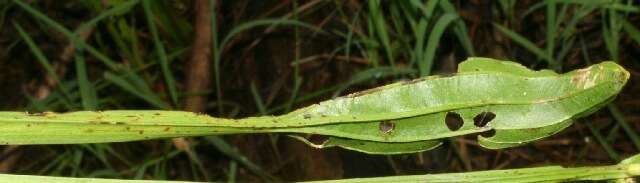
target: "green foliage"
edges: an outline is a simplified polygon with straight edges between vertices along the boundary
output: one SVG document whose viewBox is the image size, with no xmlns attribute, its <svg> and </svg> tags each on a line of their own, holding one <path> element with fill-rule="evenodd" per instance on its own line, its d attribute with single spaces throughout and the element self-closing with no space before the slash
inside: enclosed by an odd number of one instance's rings
<svg viewBox="0 0 640 183">
<path fill-rule="evenodd" d="M 390 154 L 418 152 L 431 149 L 441 144 L 438 139 L 483 132 L 494 133 L 486 137 L 479 136 L 480 145 L 493 149 L 512 147 L 552 135 L 570 125 L 573 119 L 592 113 L 613 99 L 626 83 L 630 74 L 622 67 L 612 62 L 605 62 L 561 75 L 548 71 L 533 71 L 515 63 L 484 58 L 471 58 L 459 65 L 459 74 L 449 77 L 425 77 L 411 81 L 396 83 L 352 94 L 299 109 L 281 116 L 234 119 L 213 118 L 207 115 L 175 111 L 89 111 L 58 114 L 49 112 L 32 114 L 17 112 L 0 112 L 0 144 L 61 144 L 115 142 L 173 137 L 267 132 L 299 133 L 330 136 L 321 142 L 314 143 L 300 137 L 296 137 L 317 148 L 337 146 L 373 154 Z M 456 114 L 460 124 L 456 128 L 447 123 L 450 114 Z"/>
</svg>

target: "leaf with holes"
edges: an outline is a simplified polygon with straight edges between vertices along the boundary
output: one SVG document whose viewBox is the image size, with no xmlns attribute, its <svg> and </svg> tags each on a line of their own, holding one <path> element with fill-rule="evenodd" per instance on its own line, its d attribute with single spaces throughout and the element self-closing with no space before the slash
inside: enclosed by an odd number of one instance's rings
<svg viewBox="0 0 640 183">
<path fill-rule="evenodd" d="M 279 116 L 269 116 L 234 119 L 213 118 L 208 115 L 177 111 L 106 111 L 100 112 L 84 111 L 59 114 L 48 112 L 44 113 L 0 112 L 0 144 L 55 144 L 116 142 L 160 138 L 247 133 L 280 133 L 313 134 L 328 137 L 324 141 L 314 142 L 300 135 L 295 137 L 315 147 L 337 146 L 369 153 L 384 154 L 408 153 L 427 150 L 438 146 L 443 138 L 479 133 L 479 142 L 482 146 L 495 149 L 515 146 L 549 136 L 570 125 L 573 119 L 590 114 L 612 100 L 628 80 L 629 74 L 624 68 L 612 62 L 605 62 L 563 74 L 558 74 L 549 70 L 533 71 L 516 63 L 485 58 L 471 58 L 459 65 L 458 74 L 448 77 L 432 76 L 391 84 L 319 103 Z"/>
<path fill-rule="evenodd" d="M 434 103 L 433 108 L 425 108 L 424 110 L 440 111 L 412 117 L 393 119 L 386 119 L 382 122 L 371 122 L 324 125 L 320 127 L 307 127 L 316 129 L 313 134 L 330 134 L 326 131 L 334 130 L 333 135 L 346 134 L 356 134 L 351 136 L 358 139 L 371 140 L 383 142 L 411 142 L 449 137 L 479 132 L 480 145 L 494 149 L 516 146 L 552 135 L 570 125 L 573 119 L 590 114 L 614 98 L 626 82 L 629 76 L 628 72 L 615 63 L 607 62 L 560 75 L 548 70 L 533 71 L 513 62 L 504 62 L 483 58 L 474 58 L 462 63 L 459 68 L 460 75 L 446 78 L 432 77 L 428 79 L 421 79 L 409 82 L 416 85 L 406 87 L 405 83 L 388 85 L 375 89 L 369 94 L 358 94 L 353 98 L 343 98 L 302 109 L 309 120 L 314 115 L 327 116 L 330 110 L 341 112 L 345 106 L 356 109 L 358 104 L 367 102 L 355 97 L 378 94 L 383 102 L 379 105 L 392 104 L 392 106 L 376 108 L 380 115 L 392 113 L 410 112 L 418 108 L 408 107 L 421 97 L 415 97 L 414 101 L 388 101 L 385 97 L 396 97 L 401 100 L 402 95 L 383 92 L 398 89 L 404 86 L 406 91 L 420 86 L 422 90 L 415 90 L 406 93 L 425 93 L 426 88 L 440 88 L 442 92 L 449 92 L 449 98 L 436 98 L 431 95 L 422 95 L 426 98 L 431 98 L 428 102 Z M 395 130 L 383 133 L 376 131 L 378 124 L 393 123 Z M 462 82 L 459 77 L 468 75 L 478 76 L 474 82 Z M 451 87 L 446 90 L 442 89 L 447 84 L 437 84 L 436 79 L 448 79 Z M 340 104 L 341 108 L 331 108 L 327 103 Z M 498 75 L 508 79 L 493 78 L 486 75 Z M 353 116 L 351 121 L 357 121 L 362 116 Z M 465 88 L 464 84 L 478 87 L 475 88 Z M 448 100 L 448 102 L 437 102 L 437 100 Z M 339 100 L 351 100 L 351 102 L 344 102 Z M 441 108 L 437 105 L 450 106 Z M 430 90 L 431 94 L 439 92 Z M 484 90 L 473 90 L 481 87 Z M 437 96 L 446 96 L 444 93 Z M 358 111 L 365 113 L 369 111 Z"/>
</svg>

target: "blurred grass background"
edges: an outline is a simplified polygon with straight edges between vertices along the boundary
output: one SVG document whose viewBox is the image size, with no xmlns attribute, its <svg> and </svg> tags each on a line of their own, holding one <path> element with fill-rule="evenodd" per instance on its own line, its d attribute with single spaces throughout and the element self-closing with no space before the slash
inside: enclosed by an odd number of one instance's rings
<svg viewBox="0 0 640 183">
<path fill-rule="evenodd" d="M 640 6 L 638 1 L 608 0 L 496 0 L 492 1 L 470 0 L 339 1 L 335 0 L 228 1 L 208 0 L 114 0 L 64 1 L 42 0 L 2 0 L 0 8 L 0 109 L 15 111 L 57 111 L 131 109 L 189 110 L 227 118 L 280 114 L 330 98 L 396 81 L 428 75 L 454 73 L 457 63 L 472 55 L 517 61 L 534 69 L 547 68 L 563 72 L 605 60 L 614 60 L 631 71 L 631 80 L 615 102 L 590 117 L 578 120 L 573 126 L 554 136 L 525 146 L 495 151 L 478 147 L 473 136 L 452 139 L 435 150 L 409 155 L 375 156 L 338 149 L 316 150 L 277 134 L 223 136 L 106 144 L 32 146 L 0 146 L 0 172 L 24 174 L 135 179 L 154 179 L 243 182 L 294 181 L 418 174 L 527 167 L 557 164 L 568 166 L 611 164 L 640 151 L 640 89 L 638 83 L 640 64 Z"/>
</svg>

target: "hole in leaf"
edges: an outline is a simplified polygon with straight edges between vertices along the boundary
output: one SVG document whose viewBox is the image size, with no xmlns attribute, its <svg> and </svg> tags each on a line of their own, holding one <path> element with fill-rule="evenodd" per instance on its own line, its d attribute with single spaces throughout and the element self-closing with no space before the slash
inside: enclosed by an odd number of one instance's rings
<svg viewBox="0 0 640 183">
<path fill-rule="evenodd" d="M 379 123 L 379 128 L 380 132 L 381 132 L 385 134 L 391 133 L 394 129 L 395 127 L 395 123 L 391 121 L 383 121 Z"/>
<path fill-rule="evenodd" d="M 447 112 L 446 116 L 445 117 L 445 122 L 450 131 L 455 131 L 459 129 L 463 126 L 463 120 L 459 113 L 453 112 Z"/>
<path fill-rule="evenodd" d="M 496 132 L 496 130 L 495 129 L 491 129 L 491 130 L 483 132 L 480 133 L 481 136 L 487 138 L 489 138 L 495 136 Z"/>
<path fill-rule="evenodd" d="M 329 138 L 328 136 L 312 134 L 308 137 L 307 138 L 308 141 L 314 144 L 318 145 L 322 145 L 327 142 Z"/>
<path fill-rule="evenodd" d="M 486 126 L 488 122 L 492 121 L 496 116 L 494 113 L 490 112 L 483 112 L 477 115 L 473 118 L 474 122 L 474 125 L 478 127 L 482 127 Z"/>
</svg>

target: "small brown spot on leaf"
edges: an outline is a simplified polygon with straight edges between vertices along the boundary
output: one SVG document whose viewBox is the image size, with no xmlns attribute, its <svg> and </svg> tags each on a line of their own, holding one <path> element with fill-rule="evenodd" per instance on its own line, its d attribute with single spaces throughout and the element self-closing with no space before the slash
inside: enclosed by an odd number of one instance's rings
<svg viewBox="0 0 640 183">
<path fill-rule="evenodd" d="M 426 77 L 422 78 L 419 78 L 411 80 L 403 81 L 400 83 L 403 85 L 407 85 L 415 83 L 426 80 Z"/>
<path fill-rule="evenodd" d="M 123 122 L 117 122 L 114 124 L 119 125 L 124 125 L 127 123 Z"/>
<path fill-rule="evenodd" d="M 529 128 L 525 129 L 528 133 L 539 133 L 544 129 L 538 128 Z"/>
<path fill-rule="evenodd" d="M 144 130 L 141 130 L 138 132 L 141 136 L 144 132 Z"/>
<path fill-rule="evenodd" d="M 167 132 L 168 131 L 172 128 L 170 127 L 165 127 L 163 131 Z"/>
<path fill-rule="evenodd" d="M 392 132 L 395 128 L 395 124 L 394 122 L 389 120 L 390 121 L 383 121 L 379 123 L 379 130 L 384 134 L 388 134 Z"/>
<path fill-rule="evenodd" d="M 84 132 L 89 133 L 91 133 L 95 131 L 92 129 L 87 129 L 85 130 L 84 131 Z"/>
<path fill-rule="evenodd" d="M 382 87 L 376 87 L 378 88 L 374 88 L 358 92 L 350 94 L 345 97 L 349 98 L 352 98 L 357 97 L 368 94 L 376 92 L 382 90 Z"/>
<path fill-rule="evenodd" d="M 463 125 L 463 118 L 458 113 L 454 112 L 447 112 L 446 116 L 445 117 L 445 123 L 447 126 L 449 130 L 454 131 L 459 130 Z"/>
<path fill-rule="evenodd" d="M 31 124 L 27 124 L 26 127 L 31 127 Z"/>
<path fill-rule="evenodd" d="M 45 112 L 41 112 L 33 113 L 27 112 L 27 115 L 32 116 L 36 116 L 51 117 L 55 116 L 55 113 L 54 112 L 46 111 Z"/>
<path fill-rule="evenodd" d="M 310 119 L 312 117 L 311 114 L 304 114 L 303 117 L 305 119 Z"/>
<path fill-rule="evenodd" d="M 456 73 L 448 73 L 440 75 L 439 76 L 440 78 L 444 78 L 456 76 Z"/>
<path fill-rule="evenodd" d="M 490 112 L 483 112 L 477 115 L 473 118 L 474 122 L 474 125 L 478 127 L 482 127 L 486 126 L 488 122 L 492 121 L 496 116 L 494 113 Z"/>
</svg>

